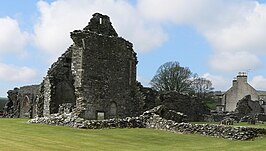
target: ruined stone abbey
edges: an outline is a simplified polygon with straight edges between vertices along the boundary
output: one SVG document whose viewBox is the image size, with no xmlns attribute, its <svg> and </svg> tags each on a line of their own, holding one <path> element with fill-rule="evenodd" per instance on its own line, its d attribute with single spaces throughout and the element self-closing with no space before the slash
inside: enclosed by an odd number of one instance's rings
<svg viewBox="0 0 266 151">
<path fill-rule="evenodd" d="M 151 88 L 143 87 L 136 79 L 136 66 L 138 62 L 136 54 L 133 49 L 132 43 L 118 36 L 108 16 L 99 13 L 95 13 L 86 27 L 81 30 L 75 30 L 70 33 L 73 43 L 62 55 L 56 62 L 52 64 L 40 85 L 25 86 L 8 91 L 8 101 L 5 106 L 6 110 L 5 117 L 48 117 L 52 114 L 57 113 L 74 113 L 80 117 L 89 120 L 96 120 L 131 117 L 137 116 L 147 110 L 159 105 L 164 105 L 166 110 L 182 112 L 186 115 L 189 121 L 203 121 L 206 116 L 210 114 L 210 110 L 203 101 L 197 98 L 176 92 L 169 92 L 159 93 Z M 252 101 L 247 107 L 253 107 L 258 109 L 258 113 L 266 112 L 266 93 L 261 94 L 248 84 L 246 74 L 239 74 L 233 82 L 233 86 L 227 91 L 219 95 L 218 113 L 235 111 L 240 100 L 249 94 Z M 168 115 L 161 115 L 172 119 L 172 113 Z M 258 100 L 264 100 L 261 104 Z M 259 110 L 263 107 L 263 111 Z"/>
<path fill-rule="evenodd" d="M 219 111 L 215 110 L 211 112 L 202 98 L 180 93 L 175 91 L 169 91 L 159 92 L 150 88 L 142 86 L 136 79 L 137 56 L 133 49 L 132 43 L 118 36 L 108 16 L 99 13 L 95 13 L 86 27 L 81 30 L 74 30 L 70 35 L 73 43 L 62 55 L 56 62 L 52 64 L 42 82 L 38 85 L 25 86 L 8 91 L 8 101 L 5 105 L 3 117 L 15 117 L 32 118 L 27 123 L 38 123 L 65 126 L 88 129 L 117 128 L 149 128 L 169 131 L 176 133 L 197 134 L 239 140 L 249 140 L 262 135 L 266 135 L 266 129 L 260 128 L 236 127 L 208 124 L 196 124 L 184 123 L 190 121 L 221 121 L 221 124 L 232 124 L 236 121 L 241 121 L 245 120 L 254 123 L 257 121 L 266 121 L 266 92 L 260 95 L 252 86 L 247 83 L 247 74 L 240 73 L 233 81 L 233 85 L 227 92 L 218 94 L 219 104 Z"/>
<path fill-rule="evenodd" d="M 76 30 L 70 33 L 73 43 L 59 59 L 52 65 L 44 79 L 40 85 L 28 86 L 14 89 L 8 92 L 9 98 L 13 104 L 15 117 L 24 117 L 47 116 L 65 109 L 73 110 L 85 119 L 101 119 L 134 116 L 141 112 L 140 106 L 141 98 L 139 95 L 136 78 L 136 70 L 137 60 L 136 53 L 134 52 L 132 43 L 118 36 L 108 16 L 97 13 L 95 13 L 86 27 L 82 30 Z"/>
</svg>

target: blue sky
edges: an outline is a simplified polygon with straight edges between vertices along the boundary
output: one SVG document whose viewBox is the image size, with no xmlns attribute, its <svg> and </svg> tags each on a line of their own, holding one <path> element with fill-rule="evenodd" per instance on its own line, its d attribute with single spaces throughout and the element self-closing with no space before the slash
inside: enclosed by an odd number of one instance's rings
<svg viewBox="0 0 266 151">
<path fill-rule="evenodd" d="M 179 61 L 181 66 L 189 67 L 191 71 L 199 75 L 212 81 L 213 85 L 216 90 L 226 90 L 231 86 L 231 82 L 234 76 L 240 71 L 248 71 L 249 83 L 257 89 L 266 90 L 266 15 L 266 0 L 162 0 L 52 0 L 2 0 L 0 3 L 0 67 L 0 96 L 6 96 L 7 90 L 26 85 L 39 84 L 42 80 L 51 64 L 65 51 L 72 42 L 68 34 L 75 29 L 81 29 L 86 26 L 93 13 L 98 12 L 109 15 L 112 22 L 119 35 L 132 42 L 135 50 L 138 54 L 138 79 L 143 85 L 148 86 L 149 82 L 155 74 L 159 66 L 168 61 Z"/>
</svg>

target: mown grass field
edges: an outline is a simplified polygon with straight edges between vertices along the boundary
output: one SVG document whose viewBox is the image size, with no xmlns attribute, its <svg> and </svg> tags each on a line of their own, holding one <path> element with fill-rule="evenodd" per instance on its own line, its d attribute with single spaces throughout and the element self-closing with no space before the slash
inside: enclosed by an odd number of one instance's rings
<svg viewBox="0 0 266 151">
<path fill-rule="evenodd" d="M 235 141 L 204 136 L 196 135 L 190 135 L 176 134 L 168 132 L 150 129 L 115 129 L 93 130 L 87 130 L 64 127 L 44 125 L 26 124 L 27 119 L 0 119 L 0 151 L 102 151 L 158 151 L 193 151 L 197 150 L 208 151 L 224 151 L 228 150 L 233 151 L 266 151 L 266 137 L 256 139 L 252 141 Z M 260 127 L 266 127 L 266 125 L 260 125 Z"/>
</svg>

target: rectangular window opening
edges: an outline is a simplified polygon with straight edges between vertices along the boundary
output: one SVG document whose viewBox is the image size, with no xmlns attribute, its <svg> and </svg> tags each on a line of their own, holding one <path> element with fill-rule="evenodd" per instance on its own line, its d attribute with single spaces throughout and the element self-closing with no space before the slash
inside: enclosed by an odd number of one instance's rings
<svg viewBox="0 0 266 151">
<path fill-rule="evenodd" d="M 98 111 L 97 114 L 97 120 L 104 120 L 105 114 L 103 111 Z"/>
<path fill-rule="evenodd" d="M 102 18 L 99 18 L 99 23 L 102 24 Z"/>
</svg>

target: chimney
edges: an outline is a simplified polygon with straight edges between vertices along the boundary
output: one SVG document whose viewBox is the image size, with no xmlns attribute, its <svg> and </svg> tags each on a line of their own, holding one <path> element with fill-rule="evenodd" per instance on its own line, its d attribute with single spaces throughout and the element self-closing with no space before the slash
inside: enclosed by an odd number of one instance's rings
<svg viewBox="0 0 266 151">
<path fill-rule="evenodd" d="M 235 85 L 236 87 L 237 82 L 237 78 L 235 76 L 232 82 L 234 83 L 232 83 L 234 88 Z"/>
<path fill-rule="evenodd" d="M 247 73 L 245 72 L 239 72 L 237 76 L 237 82 L 242 83 L 247 83 Z"/>
</svg>

